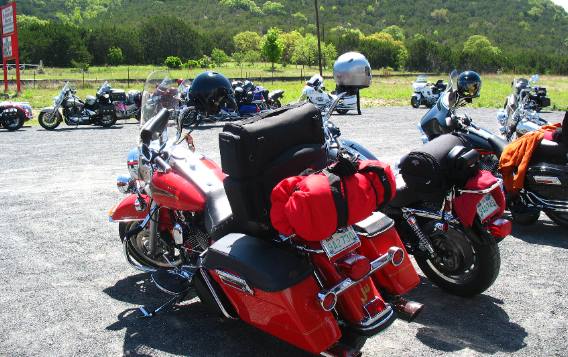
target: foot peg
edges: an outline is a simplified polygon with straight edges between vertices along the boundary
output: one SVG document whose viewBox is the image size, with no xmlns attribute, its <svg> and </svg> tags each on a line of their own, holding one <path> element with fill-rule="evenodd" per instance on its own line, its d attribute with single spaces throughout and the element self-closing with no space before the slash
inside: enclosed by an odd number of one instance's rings
<svg viewBox="0 0 568 357">
<path fill-rule="evenodd" d="M 392 305 L 399 314 L 399 317 L 406 321 L 410 322 L 415 319 L 417 315 L 421 312 L 424 306 L 423 304 L 414 301 L 410 301 L 400 296 L 396 296 L 391 302 Z"/>
</svg>

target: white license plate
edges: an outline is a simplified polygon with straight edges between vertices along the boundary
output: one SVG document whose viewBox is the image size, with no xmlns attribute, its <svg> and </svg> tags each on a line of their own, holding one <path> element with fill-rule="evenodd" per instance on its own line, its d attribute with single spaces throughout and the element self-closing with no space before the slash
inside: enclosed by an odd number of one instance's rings
<svg viewBox="0 0 568 357">
<path fill-rule="evenodd" d="M 354 230 L 350 227 L 340 230 L 335 233 L 328 239 L 321 242 L 323 248 L 327 256 L 330 258 L 350 248 L 359 243 L 359 239 L 357 235 Z"/>
<path fill-rule="evenodd" d="M 499 207 L 492 195 L 491 193 L 485 195 L 482 199 L 477 205 L 477 212 L 482 222 L 496 211 L 500 208 Z"/>
</svg>

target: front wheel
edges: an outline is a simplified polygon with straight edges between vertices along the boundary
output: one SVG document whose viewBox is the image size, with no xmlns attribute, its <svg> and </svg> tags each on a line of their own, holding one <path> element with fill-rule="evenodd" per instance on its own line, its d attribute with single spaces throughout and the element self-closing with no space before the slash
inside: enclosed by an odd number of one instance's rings
<svg viewBox="0 0 568 357">
<path fill-rule="evenodd" d="M 58 111 L 50 110 L 45 110 L 40 113 L 38 119 L 39 124 L 45 129 L 48 130 L 53 130 L 57 128 L 61 122 L 62 120 L 60 113 Z"/>
<path fill-rule="evenodd" d="M 420 102 L 416 96 L 412 96 L 414 97 L 411 97 L 411 106 L 414 108 L 419 108 L 420 106 Z"/>
<path fill-rule="evenodd" d="M 23 126 L 24 122 L 24 115 L 20 112 L 18 112 L 16 116 L 4 120 L 3 127 L 5 128 L 9 131 L 14 131 L 18 130 Z"/>
<path fill-rule="evenodd" d="M 101 117 L 99 121 L 99 123 L 102 127 L 107 128 L 111 127 L 116 123 L 117 119 L 116 114 L 114 113 L 112 114 L 106 114 Z"/>
<path fill-rule="evenodd" d="M 277 109 L 281 107 L 282 107 L 282 105 L 279 99 L 275 99 L 274 101 L 273 99 L 269 105 L 269 108 L 272 109 Z"/>
<path fill-rule="evenodd" d="M 437 257 L 431 259 L 424 256 L 414 256 L 422 272 L 436 285 L 455 295 L 466 297 L 471 297 L 481 293 L 491 286 L 498 276 L 500 268 L 500 252 L 496 242 L 484 242 L 480 244 L 485 238 L 470 229 L 464 230 L 463 228 L 450 225 L 447 231 L 434 231 L 429 236 Z"/>
<path fill-rule="evenodd" d="M 568 213 L 562 212 L 557 212 L 549 210 L 546 210 L 545 213 L 550 219 L 558 225 L 567 228 L 568 226 Z"/>
</svg>

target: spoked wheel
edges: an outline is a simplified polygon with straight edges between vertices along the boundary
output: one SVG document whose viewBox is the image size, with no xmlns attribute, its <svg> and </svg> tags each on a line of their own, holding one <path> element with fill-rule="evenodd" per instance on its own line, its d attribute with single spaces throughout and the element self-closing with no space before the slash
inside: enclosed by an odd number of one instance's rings
<svg viewBox="0 0 568 357">
<path fill-rule="evenodd" d="M 101 117 L 99 121 L 99 122 L 101 126 L 107 128 L 111 127 L 116 123 L 117 119 L 116 115 L 114 113 L 112 114 L 106 114 Z"/>
<path fill-rule="evenodd" d="M 450 225 L 446 232 L 437 231 L 430 233 L 430 239 L 436 254 L 436 258 L 430 259 L 422 256 L 415 256 L 417 263 L 426 276 L 435 284 L 453 294 L 468 297 L 476 295 L 481 293 L 491 286 L 497 277 L 500 269 L 500 254 L 496 242 L 489 242 L 483 245 L 478 243 L 484 239 L 473 231 Z"/>
<path fill-rule="evenodd" d="M 47 111 L 42 111 L 39 115 L 38 119 L 39 123 L 44 129 L 49 130 L 53 130 L 57 128 L 61 122 L 62 120 L 60 113 L 57 111 L 49 110 Z"/>
<path fill-rule="evenodd" d="M 173 246 L 173 240 L 164 232 L 158 234 L 158 238 L 156 254 L 152 255 L 149 252 L 149 235 L 150 233 L 148 229 L 144 229 L 139 233 L 129 238 L 127 242 L 127 253 L 130 257 L 143 266 L 152 269 L 169 269 L 173 267 L 170 263 L 176 266 L 181 265 L 181 253 Z M 121 238 L 127 232 L 134 228 L 139 222 L 130 222 L 126 223 L 122 222 L 119 226 L 119 230 Z"/>
<path fill-rule="evenodd" d="M 568 228 L 568 213 L 558 212 L 547 210 L 546 209 L 545 213 L 551 220 L 560 226 L 565 227 L 563 228 Z"/>
<path fill-rule="evenodd" d="M 14 131 L 18 130 L 23 126 L 24 122 L 24 115 L 21 113 L 17 113 L 17 115 L 6 119 L 5 118 L 3 126 L 9 131 Z"/>
</svg>

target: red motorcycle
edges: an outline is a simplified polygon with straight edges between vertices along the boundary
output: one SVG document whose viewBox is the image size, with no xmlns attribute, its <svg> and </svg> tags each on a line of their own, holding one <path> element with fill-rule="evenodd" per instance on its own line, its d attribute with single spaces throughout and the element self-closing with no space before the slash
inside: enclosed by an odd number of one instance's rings
<svg viewBox="0 0 568 357">
<path fill-rule="evenodd" d="M 202 121 L 197 111 L 178 119 L 178 133 L 175 141 L 166 142 L 168 119 L 173 112 L 163 108 L 157 112 L 144 103 L 138 158 L 135 150 L 129 156 L 130 178 L 119 178 L 118 187 L 129 195 L 110 211 L 111 221 L 120 222 L 120 234 L 126 258 L 134 267 L 151 273 L 154 283 L 162 290 L 172 295 L 172 299 L 156 309 L 140 308 L 144 316 L 152 316 L 180 301 L 191 291 L 195 291 L 202 302 L 210 306 L 226 318 L 241 320 L 310 353 L 343 356 L 358 356 L 365 340 L 389 326 L 398 313 L 411 320 L 421 309 L 423 305 L 400 298 L 420 282 L 391 219 L 377 212 L 359 223 L 339 229 L 327 239 L 312 241 L 295 235 L 283 236 L 274 231 L 267 219 L 267 194 L 281 179 L 298 174 L 309 166 L 316 154 L 315 143 L 321 148 L 324 143 L 323 135 L 305 135 L 317 138 L 313 144 L 296 145 L 301 133 L 309 133 L 322 128 L 322 119 L 319 111 L 311 105 L 282 111 L 262 121 L 264 137 L 276 132 L 282 134 L 278 146 L 283 155 L 269 159 L 265 156 L 262 162 L 253 160 L 258 148 L 245 152 L 234 148 L 230 130 L 219 136 L 223 169 L 196 151 L 189 131 L 183 133 L 183 128 L 194 128 Z M 150 113 L 154 114 L 150 120 L 145 120 Z M 284 135 L 293 131 L 299 135 Z"/>
</svg>

